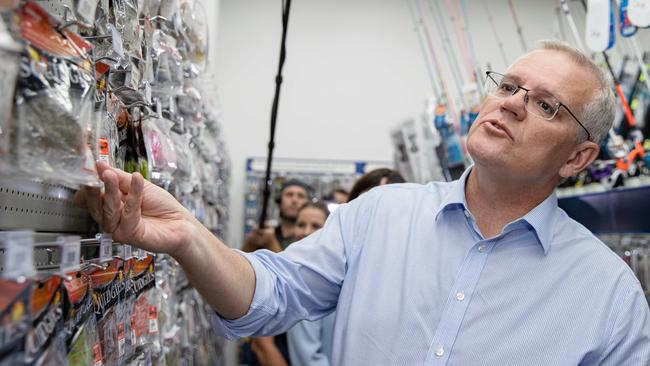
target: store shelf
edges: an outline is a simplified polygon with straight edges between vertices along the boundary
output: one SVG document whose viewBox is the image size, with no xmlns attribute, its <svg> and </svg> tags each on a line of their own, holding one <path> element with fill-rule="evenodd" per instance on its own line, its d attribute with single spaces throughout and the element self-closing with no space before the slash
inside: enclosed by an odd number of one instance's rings
<svg viewBox="0 0 650 366">
<path fill-rule="evenodd" d="M 558 201 L 559 206 L 566 211 L 568 215 L 585 226 L 595 234 L 620 233 L 650 233 L 650 216 L 648 212 L 650 208 L 650 186 L 616 189 L 605 192 L 593 193 L 561 198 Z"/>
<path fill-rule="evenodd" d="M 0 178 L 0 230 L 30 229 L 43 232 L 76 233 L 87 234 L 90 230 L 92 221 L 87 212 L 74 206 L 72 201 L 75 191 L 66 187 L 25 180 L 14 180 L 6 178 Z"/>
</svg>

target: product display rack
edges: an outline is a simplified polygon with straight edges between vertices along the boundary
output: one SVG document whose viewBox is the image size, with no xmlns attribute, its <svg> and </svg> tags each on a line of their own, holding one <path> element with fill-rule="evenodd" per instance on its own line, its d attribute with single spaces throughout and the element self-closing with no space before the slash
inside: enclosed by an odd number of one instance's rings
<svg viewBox="0 0 650 366">
<path fill-rule="evenodd" d="M 275 158 L 273 162 L 271 202 L 277 197 L 284 181 L 290 179 L 298 179 L 309 185 L 313 190 L 312 199 L 326 199 L 336 188 L 342 188 L 349 191 L 356 180 L 363 174 L 378 168 L 384 168 L 393 166 L 390 162 L 372 161 L 357 161 L 335 160 Z M 260 215 L 263 184 L 265 173 L 266 158 L 255 157 L 246 159 L 246 183 L 244 197 L 244 235 L 250 232 L 258 222 Z M 269 207 L 268 219 L 272 222 L 277 221 L 279 212 L 276 204 L 272 203 Z"/>
<path fill-rule="evenodd" d="M 171 0 L 50 0 L 10 2 L 11 9 L 0 8 L 0 79 L 7 88 L 0 99 L 3 110 L 0 120 L 0 309 L 4 337 L 0 349 L 0 365 L 217 365 L 222 363 L 223 340 L 214 334 L 209 320 L 213 312 L 191 286 L 177 262 L 167 255 L 147 253 L 124 243 L 113 243 L 85 211 L 75 206 L 73 197 L 80 186 L 102 187 L 93 164 L 98 160 L 125 171 L 141 173 L 147 180 L 169 191 L 213 233 L 224 236 L 227 230 L 230 165 L 223 137 L 219 110 L 204 103 L 211 87 L 200 77 L 207 67 L 207 15 L 198 1 L 186 2 Z"/>
</svg>

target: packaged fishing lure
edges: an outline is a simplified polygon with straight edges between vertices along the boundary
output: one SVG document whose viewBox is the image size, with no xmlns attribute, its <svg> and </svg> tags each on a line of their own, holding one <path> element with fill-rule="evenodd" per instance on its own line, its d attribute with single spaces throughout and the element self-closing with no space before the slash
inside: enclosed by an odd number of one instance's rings
<svg viewBox="0 0 650 366">
<path fill-rule="evenodd" d="M 173 143 L 170 136 L 170 130 L 174 123 L 164 118 L 149 118 L 142 121 L 142 127 L 143 139 L 148 159 L 149 159 L 148 165 L 150 172 L 149 176 L 151 181 L 156 184 L 163 186 L 167 185 L 172 179 L 172 175 L 176 169 L 176 155 Z"/>
<path fill-rule="evenodd" d="M 19 170 L 29 175 L 71 186 L 86 185 L 101 185 L 95 170 L 91 150 L 88 139 L 93 123 L 93 107 L 95 83 L 89 56 L 91 45 L 75 34 L 64 29 L 60 32 L 56 30 L 57 23 L 41 8 L 33 2 L 26 2 L 20 14 L 20 27 L 22 37 L 30 43 L 21 55 L 19 75 L 16 92 L 16 118 L 13 135 L 13 155 Z"/>
<path fill-rule="evenodd" d="M 125 261 L 118 259 L 113 259 L 108 265 L 106 269 L 92 269 L 90 273 L 93 289 L 93 293 L 94 311 L 97 322 L 103 364 L 110 365 L 114 365 L 119 361 L 118 338 L 118 322 L 117 305 L 122 298 L 123 300 L 126 287 L 125 274 Z"/>
<path fill-rule="evenodd" d="M 25 357 L 25 342 L 30 320 L 29 317 L 29 304 L 30 286 L 28 282 L 18 283 L 11 280 L 4 279 L 0 279 L 0 365 L 5 366 L 22 364 Z"/>
<path fill-rule="evenodd" d="M 99 346 L 97 331 L 97 325 L 94 312 L 94 307 L 91 278 L 84 270 L 67 274 L 72 278 L 63 282 L 65 302 L 64 313 L 64 328 L 67 350 L 67 361 L 70 366 L 94 365 L 96 356 L 93 352 L 93 346 Z"/>
<path fill-rule="evenodd" d="M 18 71 L 19 59 L 21 48 L 12 38 L 2 18 L 0 16 L 0 83 L 3 87 L 3 93 L 0 94 L 0 167 L 3 171 L 7 171 L 10 165 L 8 160 L 9 156 L 10 144 L 11 112 L 13 108 L 13 95 Z"/>
<path fill-rule="evenodd" d="M 31 325 L 27 334 L 25 346 L 25 363 L 32 365 L 60 365 L 65 363 L 66 354 L 65 339 L 62 332 L 63 326 L 63 300 L 61 277 L 53 276 L 47 279 L 33 282 L 30 297 L 30 313 Z"/>
</svg>

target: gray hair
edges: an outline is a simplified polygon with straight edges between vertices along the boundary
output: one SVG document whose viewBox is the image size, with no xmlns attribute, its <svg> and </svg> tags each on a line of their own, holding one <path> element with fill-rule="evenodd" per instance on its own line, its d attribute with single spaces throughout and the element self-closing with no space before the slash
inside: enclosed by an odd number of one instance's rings
<svg viewBox="0 0 650 366">
<path fill-rule="evenodd" d="M 536 49 L 551 50 L 562 52 L 571 58 L 577 65 L 585 68 L 589 73 L 595 77 L 599 84 L 598 90 L 596 90 L 591 100 L 585 105 L 579 113 L 580 121 L 590 133 L 592 137 L 592 141 L 600 145 L 611 128 L 615 117 L 616 107 L 616 99 L 614 93 L 612 79 L 596 64 L 578 49 L 563 42 L 552 40 L 544 40 L 539 42 Z M 583 130 L 577 126 L 578 130 Z"/>
</svg>

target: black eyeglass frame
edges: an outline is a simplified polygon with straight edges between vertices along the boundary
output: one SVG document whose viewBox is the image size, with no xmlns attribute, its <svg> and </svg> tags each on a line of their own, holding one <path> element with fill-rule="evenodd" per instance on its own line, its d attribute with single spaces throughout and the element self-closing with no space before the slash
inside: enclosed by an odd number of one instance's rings
<svg viewBox="0 0 650 366">
<path fill-rule="evenodd" d="M 587 140 L 592 142 L 591 135 L 587 129 L 571 111 L 568 107 L 558 100 L 557 108 L 554 114 L 549 118 L 539 117 L 545 119 L 549 121 L 553 119 L 557 114 L 560 108 L 563 107 L 570 115 L 583 129 L 587 134 Z M 492 71 L 486 71 L 486 75 L 491 81 L 495 83 L 497 87 L 500 85 L 491 75 L 498 75 L 503 78 L 505 78 L 505 75 Z M 524 102 L 527 104 L 528 100 L 527 99 L 527 94 L 531 90 L 515 84 L 516 88 L 512 93 L 511 96 L 517 93 L 520 89 L 525 91 L 526 93 Z M 554 97 L 556 100 L 558 99 Z"/>
</svg>

